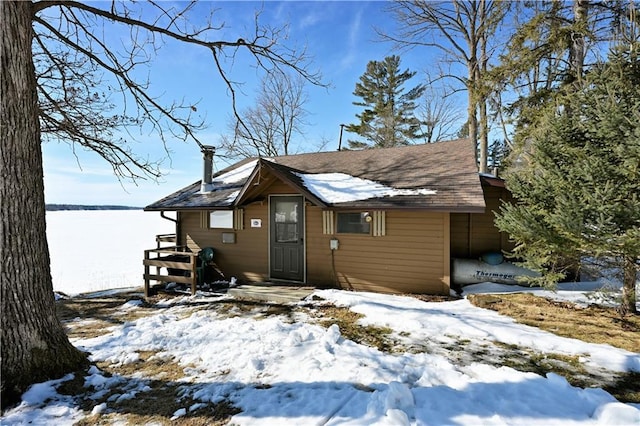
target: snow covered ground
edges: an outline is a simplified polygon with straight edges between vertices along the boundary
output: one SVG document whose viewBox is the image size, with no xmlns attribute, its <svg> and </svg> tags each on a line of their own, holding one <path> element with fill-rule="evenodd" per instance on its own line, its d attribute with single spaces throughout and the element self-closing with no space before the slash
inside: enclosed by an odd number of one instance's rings
<svg viewBox="0 0 640 426">
<path fill-rule="evenodd" d="M 586 425 L 593 424 L 640 425 L 640 406 L 620 403 L 602 389 L 573 387 L 562 377 L 551 373 L 546 377 L 479 362 L 459 364 L 436 351 L 389 353 L 345 339 L 336 324 L 327 329 L 314 324 L 301 314 L 293 319 L 284 315 L 256 316 L 228 316 L 214 309 L 198 309 L 230 296 L 199 294 L 162 300 L 155 304 L 153 314 L 112 326 L 107 333 L 99 337 L 74 339 L 73 344 L 91 353 L 91 360 L 123 365 L 137 362 L 141 351 L 152 351 L 157 359 L 171 360 L 184 368 L 186 376 L 178 381 L 182 397 L 191 401 L 173 414 L 177 420 L 204 404 L 227 400 L 243 411 L 231 418 L 231 423 L 241 425 L 435 425 L 448 424 L 471 425 Z M 361 323 L 390 327 L 396 339 L 407 345 L 439 346 L 462 341 L 491 345 L 495 341 L 512 344 L 538 352 L 577 355 L 585 367 L 604 369 L 614 372 L 640 371 L 640 354 L 566 338 L 516 323 L 510 318 L 471 305 L 466 299 L 448 302 L 426 302 L 408 297 L 319 289 L 304 303 L 311 306 L 329 303 L 346 307 L 364 315 Z M 109 413 L 108 404 L 96 404 L 91 412 L 82 411 L 69 397 L 55 391 L 61 380 L 34 385 L 24 396 L 22 404 L 6 413 L 0 420 L 2 424 L 71 424 L 91 414 Z M 94 367 L 85 381 L 86 389 L 98 399 L 112 388 L 122 389 L 119 399 L 133 398 L 150 391 L 148 377 L 109 376 Z M 591 292 L 576 286 L 552 295 L 586 303 Z M 488 283 L 465 288 L 469 292 L 514 290 L 514 286 L 500 286 Z M 122 305 L 122 312 L 142 309 L 140 302 L 133 301 Z M 80 283 L 78 287 L 68 286 L 70 293 L 89 290 L 93 286 Z M 163 230 L 144 235 L 144 247 L 153 244 L 153 235 Z M 52 260 L 65 258 L 52 248 Z M 135 253 L 135 262 L 140 269 L 141 255 Z M 111 249 L 105 236 L 102 251 Z M 126 241 L 135 240 L 135 226 Z M 138 283 L 131 279 L 124 286 Z M 58 286 L 64 282 L 58 274 Z M 113 285 L 121 287 L 114 277 Z"/>
</svg>

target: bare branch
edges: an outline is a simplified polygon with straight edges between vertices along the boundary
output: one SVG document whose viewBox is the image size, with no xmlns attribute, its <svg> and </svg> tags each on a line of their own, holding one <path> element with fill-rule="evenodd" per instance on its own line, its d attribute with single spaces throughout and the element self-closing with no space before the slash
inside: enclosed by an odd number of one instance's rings
<svg viewBox="0 0 640 426">
<path fill-rule="evenodd" d="M 126 141 L 113 142 L 116 131 L 127 133 L 131 124 L 158 134 L 168 156 L 167 139 L 172 138 L 194 141 L 201 146 L 197 132 L 204 128 L 204 121 L 196 119 L 197 104 L 183 101 L 166 103 L 159 97 L 149 92 L 149 83 L 139 78 L 139 68 L 149 66 L 157 51 L 167 39 L 204 49 L 211 53 L 213 66 L 227 89 L 236 125 L 246 133 L 250 131 L 237 110 L 238 82 L 232 80 L 228 66 L 241 51 L 249 54 L 257 69 L 270 73 L 292 72 L 311 84 L 323 86 L 318 73 L 309 71 L 309 59 L 304 50 L 299 51 L 279 44 L 286 36 L 281 28 L 264 27 L 258 24 L 259 13 L 256 14 L 253 35 L 233 40 L 216 39 L 225 24 L 213 25 L 213 11 L 204 24 L 195 27 L 188 19 L 189 12 L 193 12 L 196 1 L 178 9 L 175 5 L 154 1 L 148 3 L 156 13 L 143 15 L 134 11 L 132 3 L 112 2 L 109 9 L 74 1 L 43 1 L 32 4 L 38 51 L 42 58 L 38 88 L 40 93 L 43 128 L 49 135 L 95 151 L 118 169 L 117 176 L 139 178 L 140 174 L 134 172 L 123 163 L 130 164 L 152 177 L 157 177 L 157 172 L 148 161 L 137 159 L 126 146 Z M 96 28 L 107 23 L 130 28 L 131 44 L 119 46 L 110 45 Z M 99 113 L 90 119 L 76 120 L 95 106 L 100 111 L 108 111 L 115 106 L 107 101 L 111 95 L 118 93 L 122 96 L 122 114 L 109 117 Z M 92 99 L 86 106 L 68 101 L 68 95 L 81 93 L 84 100 Z M 99 86 L 108 93 L 96 97 L 90 94 L 99 92 Z M 101 75 L 105 75 L 116 84 L 103 82 Z M 47 17 L 42 14 L 47 10 L 54 12 Z M 74 52 L 72 57 L 64 52 Z M 54 52 L 50 46 L 58 46 Z M 89 131 L 92 125 L 96 132 Z"/>
<path fill-rule="evenodd" d="M 452 74 L 455 80 L 463 83 L 468 95 L 467 115 L 468 135 L 474 144 L 479 142 L 480 148 L 479 166 L 481 171 L 486 171 L 486 165 L 489 127 L 486 111 L 487 100 L 490 89 L 485 77 L 490 55 L 495 54 L 496 49 L 490 47 L 490 40 L 495 36 L 496 30 L 504 18 L 509 7 L 508 3 L 490 0 L 453 0 L 446 2 L 438 2 L 418 0 L 400 0 L 393 3 L 388 9 L 394 16 L 399 25 L 398 35 L 391 35 L 382 31 L 377 31 L 384 40 L 392 41 L 401 48 L 434 47 L 444 54 L 444 60 L 463 65 L 466 69 L 466 76 L 463 78 L 457 74 Z"/>
<path fill-rule="evenodd" d="M 240 118 L 234 116 L 229 126 L 233 136 L 224 137 L 222 148 L 228 155 L 236 157 L 269 156 L 286 155 L 292 153 L 292 143 L 295 135 L 302 135 L 307 113 L 304 106 L 308 99 L 305 90 L 305 80 L 300 77 L 294 77 L 277 71 L 268 74 L 262 79 L 255 105 L 243 111 Z M 244 126 L 239 125 L 239 119 L 243 122 Z"/>
</svg>

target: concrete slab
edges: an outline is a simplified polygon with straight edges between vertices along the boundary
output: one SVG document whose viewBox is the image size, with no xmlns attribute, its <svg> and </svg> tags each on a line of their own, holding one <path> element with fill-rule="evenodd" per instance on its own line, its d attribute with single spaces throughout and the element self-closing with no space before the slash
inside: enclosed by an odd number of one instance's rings
<svg viewBox="0 0 640 426">
<path fill-rule="evenodd" d="M 227 290 L 227 294 L 240 299 L 256 300 L 261 301 L 279 303 L 296 303 L 308 296 L 316 289 L 312 287 L 306 287 L 288 286 L 265 284 L 253 284 L 251 285 L 241 285 L 236 287 L 232 287 Z"/>
</svg>

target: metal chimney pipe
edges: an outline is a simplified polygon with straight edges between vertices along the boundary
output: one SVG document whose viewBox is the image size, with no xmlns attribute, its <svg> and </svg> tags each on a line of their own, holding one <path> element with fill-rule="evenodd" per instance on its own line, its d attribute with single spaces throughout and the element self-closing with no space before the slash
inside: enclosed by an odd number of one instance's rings
<svg viewBox="0 0 640 426">
<path fill-rule="evenodd" d="M 203 145 L 201 149 L 203 156 L 203 175 L 200 192 L 205 193 L 211 192 L 213 189 L 212 179 L 213 171 L 213 159 L 215 152 L 215 147 L 211 146 Z"/>
</svg>

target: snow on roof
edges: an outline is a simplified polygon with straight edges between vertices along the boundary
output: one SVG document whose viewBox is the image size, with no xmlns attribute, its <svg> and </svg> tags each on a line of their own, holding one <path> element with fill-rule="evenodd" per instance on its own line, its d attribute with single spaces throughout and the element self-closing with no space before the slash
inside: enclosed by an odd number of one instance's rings
<svg viewBox="0 0 640 426">
<path fill-rule="evenodd" d="M 228 204 L 232 204 L 235 200 L 239 194 L 241 192 L 238 190 L 229 194 L 225 200 Z"/>
<path fill-rule="evenodd" d="M 364 200 L 374 198 L 417 195 L 435 195 L 438 191 L 421 188 L 419 189 L 396 189 L 371 180 L 356 177 L 342 173 L 330 173 L 310 174 L 294 173 L 302 179 L 304 185 L 313 193 L 326 202 L 331 204 Z"/>
<path fill-rule="evenodd" d="M 214 185 L 231 184 L 240 182 L 244 180 L 249 177 L 257 164 L 257 160 L 253 160 L 231 170 L 225 173 L 218 176 L 214 177 L 213 182 Z"/>
</svg>

